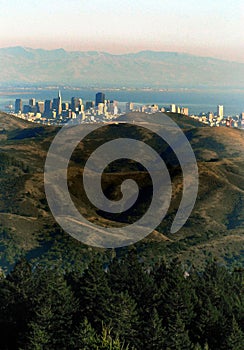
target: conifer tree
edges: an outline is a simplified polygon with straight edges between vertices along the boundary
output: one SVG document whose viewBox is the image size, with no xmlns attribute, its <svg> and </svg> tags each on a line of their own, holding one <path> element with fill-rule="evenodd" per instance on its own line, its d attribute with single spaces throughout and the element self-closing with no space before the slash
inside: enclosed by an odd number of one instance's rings
<svg viewBox="0 0 244 350">
<path fill-rule="evenodd" d="M 225 349 L 232 350 L 241 350 L 243 349 L 244 341 L 244 334 L 239 327 L 238 323 L 236 321 L 235 317 L 233 316 L 231 328 L 231 330 L 229 334 L 225 343 Z"/>
<path fill-rule="evenodd" d="M 52 324 L 52 316 L 53 316 L 50 305 L 44 305 L 38 310 L 40 311 L 36 311 L 36 317 L 35 321 L 31 321 L 29 324 L 29 335 L 27 345 L 28 343 L 27 348 L 30 350 L 42 350 L 49 347 L 52 342 L 50 338 L 51 334 Z"/>
<path fill-rule="evenodd" d="M 116 258 L 109 267 L 108 275 L 109 279 L 109 283 L 111 287 L 112 291 L 119 292 L 128 291 L 129 295 L 136 301 L 138 308 L 138 312 L 140 317 L 145 319 L 145 322 L 150 314 L 153 308 L 152 304 L 154 299 L 153 299 L 156 289 L 153 279 L 146 271 L 143 271 L 142 264 L 139 263 L 138 258 L 134 251 L 131 251 L 123 261 L 119 262 Z"/>
<path fill-rule="evenodd" d="M 25 258 L 24 258 L 17 262 L 13 270 L 6 278 L 1 281 L 0 296 L 0 321 L 1 331 L 3 335 L 1 339 L 2 343 L 8 343 L 11 348 L 18 348 L 21 343 L 25 341 L 25 334 L 27 330 L 27 324 L 31 317 L 33 306 L 30 297 L 33 293 L 32 275 L 31 266 Z"/>
<path fill-rule="evenodd" d="M 184 272 L 178 264 L 177 262 L 172 262 L 168 267 L 164 267 L 163 272 L 163 277 L 162 282 L 158 286 L 157 304 L 158 310 L 160 316 L 163 320 L 163 325 L 165 326 L 170 323 L 170 319 L 175 319 L 178 314 L 182 320 L 184 318 L 184 322 L 188 327 L 194 315 L 194 306 L 196 301 L 196 297 L 194 289 L 189 279 L 184 278 Z"/>
<path fill-rule="evenodd" d="M 112 335 L 124 340 L 127 344 L 136 345 L 138 336 L 139 326 L 140 326 L 139 319 L 137 311 L 137 306 L 135 302 L 127 292 L 122 292 L 117 294 L 113 294 L 110 306 L 109 313 L 109 317 L 105 321 L 107 325 L 111 328 Z"/>
<path fill-rule="evenodd" d="M 35 342 L 36 345 L 47 334 L 46 341 L 49 339 L 48 345 L 45 345 L 46 347 L 64 349 L 68 346 L 71 339 L 70 334 L 72 333 L 73 325 L 73 316 L 77 310 L 78 305 L 71 289 L 67 284 L 62 273 L 56 270 L 44 270 L 35 270 L 35 282 L 36 292 L 33 296 L 33 303 L 35 306 L 32 319 L 29 325 L 29 336 L 30 344 Z"/>
<path fill-rule="evenodd" d="M 88 321 L 86 317 L 83 322 L 81 322 L 77 328 L 72 336 L 72 349 L 77 350 L 81 349 L 84 350 L 97 350 L 100 342 L 101 342 L 98 336 L 95 331 L 92 327 L 90 323 Z"/>
<path fill-rule="evenodd" d="M 178 314 L 177 316 L 176 314 L 176 319 L 170 323 L 168 328 L 166 342 L 165 341 L 166 346 L 165 349 L 168 350 L 174 349 L 175 350 L 189 350 L 193 349 L 193 345 L 190 340 L 189 338 L 188 331 L 187 331 L 184 323 Z"/>
<path fill-rule="evenodd" d="M 158 350 L 164 349 L 164 347 L 166 339 L 166 331 L 162 325 L 162 321 L 159 316 L 157 311 L 154 307 L 152 314 L 148 320 L 148 322 L 146 326 L 143 331 L 143 349 L 148 350 L 149 350 L 153 349 Z"/>
<path fill-rule="evenodd" d="M 129 345 L 125 345 L 125 343 L 120 341 L 120 340 L 117 335 L 114 339 L 111 335 L 111 329 L 104 326 L 102 328 L 102 334 L 100 342 L 98 349 L 105 350 L 134 350 L 134 348 L 133 347 L 129 347 Z"/>
<path fill-rule="evenodd" d="M 112 294 L 108 284 L 107 276 L 100 261 L 96 259 L 90 263 L 88 267 L 85 271 L 79 283 L 79 288 L 80 310 L 83 317 L 87 317 L 88 321 L 95 327 L 96 331 L 101 330 L 101 325 L 108 312 L 111 301 L 111 296 Z"/>
</svg>

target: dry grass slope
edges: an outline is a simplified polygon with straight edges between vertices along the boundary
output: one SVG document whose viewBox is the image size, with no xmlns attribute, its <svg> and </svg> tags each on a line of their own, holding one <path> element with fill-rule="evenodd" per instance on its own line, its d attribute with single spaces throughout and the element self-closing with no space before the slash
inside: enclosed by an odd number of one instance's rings
<svg viewBox="0 0 244 350">
<path fill-rule="evenodd" d="M 215 128 L 203 127 L 188 118 L 177 115 L 173 117 L 182 128 L 190 141 L 198 161 L 200 185 L 196 205 L 187 223 L 178 233 L 173 235 L 168 232 L 181 198 L 182 192 L 182 178 L 180 169 L 176 166 L 171 168 L 171 173 L 173 185 L 173 195 L 170 209 L 164 221 L 144 242 L 149 243 L 155 242 L 159 244 L 175 247 L 177 242 L 177 255 L 183 260 L 194 260 L 202 261 L 211 255 L 224 259 L 237 259 L 243 254 L 244 207 L 244 131 L 225 128 Z M 40 244 L 40 239 L 45 240 L 45 236 L 50 239 L 49 234 L 56 225 L 47 205 L 45 197 L 43 181 L 43 169 L 47 150 L 57 130 L 53 127 L 37 126 L 5 114 L 0 114 L 0 153 L 8 156 L 11 160 L 0 169 L 0 228 L 7 229 L 15 243 L 25 251 L 29 252 Z M 115 134 L 115 129 L 107 128 L 80 146 L 83 150 L 81 157 L 76 157 L 77 148 L 70 164 L 68 182 L 73 199 L 80 212 L 89 219 L 103 226 L 115 224 L 110 217 L 101 213 L 88 202 L 81 185 L 82 167 L 91 150 L 94 146 Z M 142 195 L 138 203 L 138 207 L 130 212 L 130 220 L 143 213 L 150 201 L 150 182 L 143 169 L 123 168 L 122 173 L 117 171 L 116 166 L 104 174 L 103 183 L 105 193 L 116 199 L 120 194 L 120 183 L 126 177 L 135 177 L 146 194 Z M 160 123 L 161 114 L 154 115 L 140 115 L 141 120 L 151 123 Z M 142 136 L 143 141 L 156 142 L 144 130 L 140 130 L 136 133 Z M 121 216 L 116 218 L 118 226 L 124 225 L 127 221 Z M 131 114 L 121 119 L 125 120 L 136 117 Z"/>
</svg>

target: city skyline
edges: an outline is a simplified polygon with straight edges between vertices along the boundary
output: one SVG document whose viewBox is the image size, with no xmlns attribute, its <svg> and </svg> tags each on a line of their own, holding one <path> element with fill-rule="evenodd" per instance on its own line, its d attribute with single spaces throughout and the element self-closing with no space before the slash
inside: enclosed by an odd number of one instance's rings
<svg viewBox="0 0 244 350">
<path fill-rule="evenodd" d="M 244 1 L 238 0 L 234 3 L 228 0 L 204 1 L 196 2 L 192 0 L 183 1 L 178 0 L 166 1 L 153 0 L 150 4 L 144 0 L 133 3 L 127 0 L 122 3 L 118 1 L 105 0 L 102 4 L 97 0 L 87 2 L 75 0 L 67 1 L 61 1 L 55 0 L 50 3 L 46 0 L 40 2 L 27 0 L 23 3 L 16 0 L 1 1 L 1 8 L 2 18 L 0 24 L 0 47 L 19 46 L 48 49 L 63 48 L 68 51 L 82 51 L 91 50 L 111 52 L 117 54 L 122 53 L 137 52 L 142 50 L 169 51 L 185 52 L 196 55 L 209 56 L 224 59 L 244 62 L 244 47 L 242 36 L 244 29 Z M 5 30 L 11 25 L 11 30 Z"/>
<path fill-rule="evenodd" d="M 216 112 L 202 112 L 199 114 L 189 113 L 189 108 L 182 105 L 170 104 L 169 108 L 165 106 L 160 106 L 156 103 L 138 106 L 132 101 L 125 103 L 123 112 L 119 105 L 119 101 L 106 99 L 105 93 L 101 92 L 97 92 L 94 97 L 93 101 L 88 101 L 84 104 L 83 98 L 72 96 L 69 102 L 63 102 L 60 89 L 58 92 L 58 96 L 52 100 L 39 101 L 34 98 L 29 98 L 29 104 L 23 106 L 23 100 L 19 98 L 15 100 L 15 116 L 35 123 L 41 123 L 49 125 L 64 125 L 72 120 L 76 120 L 75 123 L 105 123 L 113 121 L 117 122 L 119 117 L 131 112 L 140 112 L 148 114 L 161 113 L 171 113 L 180 116 L 186 116 L 197 120 L 202 123 L 211 127 L 218 127 L 223 126 L 244 129 L 244 111 L 234 116 L 226 115 L 224 111 L 225 109 L 224 105 L 217 104 Z"/>
</svg>

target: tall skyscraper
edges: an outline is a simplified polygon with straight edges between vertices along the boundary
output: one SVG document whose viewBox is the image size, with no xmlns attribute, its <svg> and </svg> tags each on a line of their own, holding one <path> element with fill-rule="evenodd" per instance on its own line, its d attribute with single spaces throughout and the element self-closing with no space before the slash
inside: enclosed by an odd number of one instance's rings
<svg viewBox="0 0 244 350">
<path fill-rule="evenodd" d="M 17 113 L 22 112 L 23 106 L 22 99 L 16 99 L 15 104 L 15 113 Z"/>
<path fill-rule="evenodd" d="M 56 114 L 59 115 L 61 115 L 62 111 L 62 102 L 61 93 L 59 89 L 58 97 L 53 99 L 53 109 L 57 110 L 56 111 Z"/>
<path fill-rule="evenodd" d="M 113 115 L 117 115 L 118 113 L 118 101 L 109 101 L 108 106 L 108 112 L 109 112 Z"/>
<path fill-rule="evenodd" d="M 96 98 L 95 103 L 96 107 L 101 103 L 103 103 L 104 105 L 105 99 L 105 94 L 101 92 L 100 92 L 96 94 Z"/>
<path fill-rule="evenodd" d="M 33 107 L 36 105 L 36 99 L 35 98 L 31 98 L 30 100 L 29 98 L 29 104 L 32 108 Z"/>
<path fill-rule="evenodd" d="M 63 102 L 62 105 L 62 111 L 66 111 L 69 110 L 69 103 L 65 102 Z"/>
<path fill-rule="evenodd" d="M 45 106 L 44 101 L 40 101 L 36 102 L 36 104 L 37 112 L 43 114 L 45 109 Z"/>
<path fill-rule="evenodd" d="M 222 105 L 218 105 L 217 108 L 217 116 L 223 118 L 224 116 L 224 106 Z"/>
<path fill-rule="evenodd" d="M 175 104 L 171 104 L 170 106 L 170 110 L 172 113 L 176 113 L 177 111 L 177 106 Z"/>
<path fill-rule="evenodd" d="M 45 100 L 44 111 L 44 115 L 48 117 L 51 117 L 52 115 L 52 101 L 50 100 Z"/>
<path fill-rule="evenodd" d="M 99 114 L 103 114 L 104 112 L 105 104 L 103 103 L 99 103 L 97 107 L 98 109 Z"/>
<path fill-rule="evenodd" d="M 94 102 L 92 101 L 87 101 L 85 107 L 86 110 L 90 110 L 89 109 L 94 107 Z"/>
<path fill-rule="evenodd" d="M 35 107 L 30 107 L 29 103 L 28 105 L 24 105 L 23 108 L 23 113 L 26 114 L 31 113 L 29 112 L 35 113 L 31 111 L 33 110 L 30 110 Z"/>
<path fill-rule="evenodd" d="M 72 97 L 71 100 L 71 110 L 74 112 L 80 111 L 81 109 L 82 103 L 82 99 L 74 97 Z"/>
<path fill-rule="evenodd" d="M 61 93 L 59 89 L 58 98 L 59 102 L 58 111 L 59 116 L 62 112 L 62 102 Z"/>
<path fill-rule="evenodd" d="M 54 98 L 52 104 L 53 110 L 55 110 L 58 115 L 59 103 L 59 99 L 58 98 Z"/>
</svg>

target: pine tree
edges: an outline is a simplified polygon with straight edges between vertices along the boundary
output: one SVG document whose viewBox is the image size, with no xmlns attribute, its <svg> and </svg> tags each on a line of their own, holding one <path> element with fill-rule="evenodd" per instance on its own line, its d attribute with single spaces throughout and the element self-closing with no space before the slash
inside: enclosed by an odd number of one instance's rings
<svg viewBox="0 0 244 350">
<path fill-rule="evenodd" d="M 147 321 L 153 308 L 152 303 L 156 289 L 153 279 L 147 272 L 143 271 L 142 264 L 139 263 L 138 258 L 134 251 L 129 253 L 124 261 L 118 261 L 116 258 L 109 267 L 108 275 L 109 281 L 110 286 L 112 291 L 117 292 L 122 292 L 127 290 L 130 296 L 136 301 L 138 308 L 138 312 L 140 317 Z"/>
<path fill-rule="evenodd" d="M 243 350 L 244 340 L 244 334 L 239 327 L 238 322 L 237 324 L 236 320 L 234 316 L 232 320 L 232 325 L 231 330 L 229 334 L 225 343 L 225 349 L 232 350 Z"/>
<path fill-rule="evenodd" d="M 199 343 L 198 343 L 195 345 L 194 346 L 193 350 L 203 350 L 203 349 Z"/>
<path fill-rule="evenodd" d="M 148 320 L 148 322 L 143 332 L 143 349 L 147 350 L 156 349 L 154 350 L 159 350 L 164 349 L 164 347 L 166 339 L 166 331 L 162 325 L 162 321 L 159 316 L 157 311 L 154 307 L 152 314 Z"/>
<path fill-rule="evenodd" d="M 188 331 L 186 330 L 184 322 L 182 320 L 179 315 L 176 315 L 175 323 L 172 319 L 172 322 L 170 323 L 168 328 L 166 342 L 165 341 L 166 346 L 165 350 L 172 350 L 170 349 L 179 350 L 189 350 L 193 349 L 193 345 L 190 340 L 189 338 Z"/>
<path fill-rule="evenodd" d="M 25 334 L 27 330 L 27 324 L 31 317 L 33 305 L 32 305 L 30 297 L 33 293 L 32 275 L 31 266 L 26 259 L 21 259 L 15 266 L 13 270 L 6 278 L 1 281 L 0 296 L 0 325 L 3 336 L 1 337 L 0 344 L 6 344 L 11 348 L 18 348 L 25 340 Z"/>
<path fill-rule="evenodd" d="M 205 295 L 203 299 L 199 299 L 199 303 L 196 309 L 196 313 L 197 315 L 193 327 L 194 325 L 194 333 L 198 335 L 198 340 L 202 343 L 207 341 L 213 342 L 215 338 L 215 337 L 219 332 L 219 320 L 221 316 L 221 315 L 218 309 L 212 304 L 210 299 L 209 296 Z"/>
<path fill-rule="evenodd" d="M 206 342 L 205 345 L 203 347 L 198 343 L 192 348 L 195 350 L 209 350 L 208 344 Z"/>
<path fill-rule="evenodd" d="M 29 323 L 29 335 L 27 345 L 28 343 L 27 348 L 31 350 L 43 350 L 49 346 L 51 342 L 50 335 L 51 337 L 52 320 L 52 316 L 53 316 L 50 305 L 46 306 L 47 305 L 43 305 L 39 310 L 40 311 L 36 311 L 36 320 Z"/>
<path fill-rule="evenodd" d="M 185 324 L 189 326 L 194 315 L 194 305 L 196 301 L 196 297 L 194 289 L 190 280 L 184 278 L 184 273 L 180 265 L 176 262 L 172 262 L 168 267 L 164 266 L 163 271 L 163 277 L 161 281 L 158 285 L 157 302 L 156 302 L 158 310 L 160 316 L 163 320 L 163 325 L 165 326 L 169 325 L 170 319 L 175 319 L 178 314 L 182 320 L 183 319 Z"/>
<path fill-rule="evenodd" d="M 88 267 L 85 271 L 82 277 L 79 282 L 79 290 L 80 310 L 82 315 L 85 316 L 95 329 L 101 331 L 101 325 L 104 320 L 107 316 L 109 312 L 109 308 L 111 301 L 111 296 L 112 294 L 108 284 L 107 276 L 100 261 L 99 262 L 96 258 Z"/>
<path fill-rule="evenodd" d="M 120 340 L 117 335 L 114 339 L 111 335 L 111 329 L 104 326 L 102 328 L 102 334 L 99 346 L 97 349 L 106 350 L 135 350 L 135 348 L 131 347 L 128 346 L 130 345 L 125 345 L 125 343 L 120 341 Z"/>
<path fill-rule="evenodd" d="M 90 324 L 86 318 L 80 325 L 75 332 L 73 337 L 74 341 L 72 345 L 72 350 L 102 350 L 100 349 L 107 350 L 134 350 L 128 344 L 126 347 L 125 343 L 120 340 L 118 336 L 112 336 L 112 328 L 102 325 L 102 329 L 100 334 L 97 334 Z"/>
<path fill-rule="evenodd" d="M 83 322 L 81 322 L 79 326 L 77 328 L 72 336 L 72 349 L 75 350 L 81 350 L 79 349 L 86 350 L 97 350 L 100 342 L 100 340 L 95 331 L 92 327 L 90 323 L 88 321 L 86 317 Z"/>
<path fill-rule="evenodd" d="M 232 304 L 232 296 L 228 296 L 231 292 L 230 282 L 231 276 L 215 263 L 211 263 L 207 267 L 202 276 L 199 276 L 197 283 L 196 281 L 197 287 L 198 301 L 195 307 L 196 316 L 191 325 L 192 332 L 191 333 L 194 339 L 202 344 L 206 341 L 211 348 L 219 348 L 225 336 L 226 330 L 226 319 L 229 318 L 229 314 L 231 309 L 228 304 Z"/>
<path fill-rule="evenodd" d="M 72 333 L 73 325 L 73 316 L 77 310 L 78 305 L 76 300 L 62 273 L 56 270 L 37 270 L 35 272 L 35 284 L 36 292 L 33 296 L 33 303 L 35 306 L 32 319 L 29 323 L 29 346 L 34 343 L 36 347 L 42 346 L 42 339 L 44 339 L 46 348 L 50 347 L 51 348 L 66 349 L 71 339 L 70 334 Z M 45 334 L 47 335 L 45 340 Z"/>
<path fill-rule="evenodd" d="M 136 345 L 136 341 L 138 336 L 139 324 L 140 326 L 137 310 L 137 306 L 134 300 L 130 296 L 127 292 L 122 292 L 118 294 L 113 294 L 110 306 L 109 313 L 109 317 L 105 320 L 106 324 L 110 326 L 112 331 L 112 335 L 124 340 L 127 344 Z"/>
</svg>

